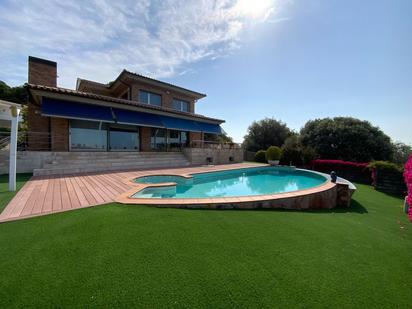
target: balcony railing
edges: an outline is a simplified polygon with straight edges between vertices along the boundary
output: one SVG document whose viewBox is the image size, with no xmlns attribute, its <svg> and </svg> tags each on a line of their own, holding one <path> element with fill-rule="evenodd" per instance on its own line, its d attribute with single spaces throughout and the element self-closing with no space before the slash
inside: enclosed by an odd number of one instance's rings
<svg viewBox="0 0 412 309">
<path fill-rule="evenodd" d="M 198 148 L 217 149 L 238 149 L 242 148 L 240 143 L 224 143 L 212 141 L 194 140 L 189 143 L 189 148 Z"/>
<path fill-rule="evenodd" d="M 17 146 L 17 151 L 50 151 L 57 147 L 60 149 L 67 149 L 69 141 L 67 135 L 57 134 L 52 134 L 44 132 L 22 131 L 18 133 Z M 241 149 L 241 144 L 235 143 L 224 143 L 212 141 L 192 140 L 186 145 L 180 144 L 182 145 L 173 144 L 173 146 L 170 145 L 158 151 L 181 151 L 185 148 L 223 149 Z M 10 132 L 0 132 L 0 150 L 7 149 L 10 142 Z"/>
<path fill-rule="evenodd" d="M 56 134 L 51 134 L 47 132 L 30 132 L 23 131 L 18 132 L 17 143 L 17 150 L 20 151 L 34 150 L 35 151 L 47 151 L 51 150 L 52 144 L 55 145 L 65 145 L 68 141 L 66 135 Z M 7 148 L 10 142 L 10 132 L 0 132 L 0 150 Z"/>
</svg>

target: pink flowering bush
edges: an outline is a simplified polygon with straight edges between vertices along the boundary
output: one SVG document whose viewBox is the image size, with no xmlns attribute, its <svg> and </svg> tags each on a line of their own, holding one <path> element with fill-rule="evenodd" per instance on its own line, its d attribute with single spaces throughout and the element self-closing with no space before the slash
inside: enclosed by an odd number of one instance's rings
<svg viewBox="0 0 412 309">
<path fill-rule="evenodd" d="M 320 159 L 316 159 L 311 162 L 312 167 L 323 168 L 337 168 L 335 167 L 351 169 L 353 168 L 358 169 L 365 169 L 368 165 L 370 163 L 362 163 L 352 162 L 340 160 L 332 160 Z"/>
<path fill-rule="evenodd" d="M 329 174 L 334 170 L 338 176 L 345 178 L 349 180 L 354 181 L 370 184 L 372 180 L 371 179 L 371 173 L 368 167 L 368 163 L 361 163 L 338 160 L 317 159 L 310 162 L 311 169 Z"/>
<path fill-rule="evenodd" d="M 411 155 L 405 165 L 403 174 L 404 178 L 407 188 L 408 191 L 407 202 L 409 206 L 409 210 L 408 212 L 409 218 L 412 222 L 412 155 Z"/>
</svg>

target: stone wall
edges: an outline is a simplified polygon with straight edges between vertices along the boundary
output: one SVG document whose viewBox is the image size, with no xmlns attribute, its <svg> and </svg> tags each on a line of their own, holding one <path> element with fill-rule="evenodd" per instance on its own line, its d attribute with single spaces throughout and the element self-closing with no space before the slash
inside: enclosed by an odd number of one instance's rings
<svg viewBox="0 0 412 309">
<path fill-rule="evenodd" d="M 212 148 L 184 148 L 183 152 L 192 165 L 204 165 L 209 163 L 212 164 L 219 164 L 238 163 L 243 162 L 243 149 L 239 148 L 231 148 L 233 149 L 227 148 L 220 149 Z"/>
<path fill-rule="evenodd" d="M 50 163 L 55 155 L 55 152 L 39 151 L 26 151 L 24 152 L 17 152 L 17 173 L 32 173 L 34 169 L 42 168 L 44 163 Z M 8 174 L 9 162 L 9 151 L 0 151 L 0 174 Z"/>
</svg>

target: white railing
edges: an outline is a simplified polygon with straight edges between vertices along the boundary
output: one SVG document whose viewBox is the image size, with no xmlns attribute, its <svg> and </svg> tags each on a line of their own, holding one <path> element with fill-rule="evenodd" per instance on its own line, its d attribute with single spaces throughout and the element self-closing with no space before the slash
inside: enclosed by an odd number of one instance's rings
<svg viewBox="0 0 412 309">
<path fill-rule="evenodd" d="M 7 135 L 9 136 L 4 136 L 2 131 L 0 134 L 0 150 L 1 150 L 8 147 L 10 143 L 10 136 L 8 132 Z"/>
<path fill-rule="evenodd" d="M 241 144 L 237 143 L 220 142 L 212 141 L 194 140 L 189 143 L 189 148 L 199 148 L 218 149 L 242 149 Z"/>
</svg>

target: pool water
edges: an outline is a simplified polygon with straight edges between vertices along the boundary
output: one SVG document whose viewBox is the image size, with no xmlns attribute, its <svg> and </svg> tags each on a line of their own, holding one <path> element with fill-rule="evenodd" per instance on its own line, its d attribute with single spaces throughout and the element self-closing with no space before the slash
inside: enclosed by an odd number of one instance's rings
<svg viewBox="0 0 412 309">
<path fill-rule="evenodd" d="M 188 179 L 180 176 L 148 176 L 135 179 L 136 183 L 159 183 L 174 182 L 177 186 L 150 187 L 142 190 L 133 195 L 134 198 L 207 198 L 226 197 L 245 196 L 264 195 L 295 191 L 311 188 L 322 184 L 327 180 L 324 176 L 308 171 L 303 170 L 285 169 L 274 167 L 261 167 L 257 168 L 241 169 L 226 171 L 213 172 L 198 174 L 194 174 L 193 177 Z"/>
</svg>

